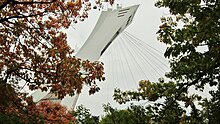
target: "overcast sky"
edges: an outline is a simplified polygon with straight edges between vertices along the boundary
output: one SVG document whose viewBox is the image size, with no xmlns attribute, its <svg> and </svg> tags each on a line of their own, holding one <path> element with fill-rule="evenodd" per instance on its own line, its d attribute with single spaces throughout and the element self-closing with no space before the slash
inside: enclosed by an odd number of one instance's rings
<svg viewBox="0 0 220 124">
<path fill-rule="evenodd" d="M 88 93 L 88 89 L 84 87 L 84 93 L 80 95 L 77 105 L 83 104 L 85 107 L 89 108 L 94 115 L 99 115 L 104 113 L 102 109 L 102 105 L 109 102 L 113 107 L 121 108 L 127 105 L 119 105 L 112 100 L 113 90 L 117 87 L 123 89 L 136 89 L 138 84 L 138 80 L 144 79 L 154 81 L 156 81 L 160 76 L 155 73 L 154 66 L 156 69 L 161 66 L 156 64 L 152 65 L 146 61 L 153 61 L 153 59 L 145 61 L 141 60 L 137 60 L 135 64 L 134 58 L 126 52 L 127 48 L 121 48 L 120 43 L 123 42 L 119 39 L 123 39 L 123 33 L 120 37 L 115 40 L 103 55 L 100 60 L 104 63 L 106 81 L 98 84 L 101 88 L 100 92 L 96 93 L 95 95 L 89 96 Z M 156 37 L 156 33 L 160 24 L 160 17 L 167 14 L 167 10 L 157 8 L 154 6 L 155 0 L 121 0 L 115 2 L 122 4 L 123 7 L 140 4 L 136 14 L 131 25 L 125 30 L 134 35 L 149 45 L 162 52 L 165 50 L 165 45 L 157 41 Z M 86 40 L 94 27 L 99 16 L 100 12 L 96 11 L 91 11 L 89 14 L 89 18 L 84 21 L 72 26 L 67 32 L 68 34 L 68 41 L 72 48 L 78 50 Z M 161 53 L 161 60 L 165 63 L 164 59 Z M 162 76 L 165 72 L 159 71 Z M 142 63 L 147 63 L 144 67 Z M 140 64 L 139 68 L 136 64 Z"/>
</svg>

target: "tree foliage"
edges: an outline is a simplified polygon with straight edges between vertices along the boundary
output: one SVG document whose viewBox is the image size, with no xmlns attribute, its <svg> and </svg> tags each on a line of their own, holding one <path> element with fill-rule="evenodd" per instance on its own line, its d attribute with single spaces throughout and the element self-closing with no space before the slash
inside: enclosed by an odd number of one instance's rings
<svg viewBox="0 0 220 124">
<path fill-rule="evenodd" d="M 75 121 L 73 121 L 77 124 L 97 124 L 99 121 L 99 117 L 93 116 L 90 112 L 90 110 L 86 108 L 82 105 L 78 106 L 77 106 L 75 110 L 72 111 L 72 115 L 75 117 Z"/>
<path fill-rule="evenodd" d="M 122 91 L 116 88 L 114 96 L 115 100 L 120 103 L 125 103 L 134 100 L 148 100 L 150 104 L 148 111 L 157 116 L 152 117 L 155 122 L 164 123 L 211 123 L 215 124 L 219 123 L 219 101 L 220 63 L 220 20 L 220 16 L 218 12 L 220 11 L 220 2 L 217 0 L 192 0 L 194 1 L 186 0 L 160 0 L 156 2 L 156 7 L 164 7 L 169 9 L 170 15 L 167 15 L 161 18 L 162 23 L 159 27 L 158 33 L 158 40 L 163 43 L 167 44 L 167 48 L 164 54 L 165 57 L 169 58 L 170 62 L 171 71 L 165 75 L 173 81 L 164 82 L 163 78 L 157 82 L 143 81 L 145 80 L 139 82 L 139 87 L 138 91 Z M 217 91 L 213 90 L 209 91 L 212 97 L 211 99 L 204 98 L 195 93 L 196 94 L 189 94 L 189 87 L 195 87 L 195 90 L 203 91 L 205 86 L 218 87 Z M 195 102 L 199 102 L 203 110 L 199 110 Z M 187 107 L 191 108 L 189 114 L 185 115 Z"/>
<path fill-rule="evenodd" d="M 18 112 L 18 109 L 16 112 L 12 113 L 8 114 L 10 113 L 3 114 L 2 112 L 0 115 L 0 122 L 6 124 L 13 124 L 17 123 L 22 124 L 28 123 L 37 124 L 51 123 L 58 124 L 60 123 L 67 124 L 73 123 L 75 121 L 75 117 L 64 107 L 58 103 L 53 103 L 49 101 L 43 101 L 38 104 L 34 104 L 30 105 L 24 109 L 23 108 L 23 112 Z"/>
<path fill-rule="evenodd" d="M 17 112 L 17 116 L 20 117 L 20 114 L 24 112 L 24 108 L 26 108 L 25 112 L 28 112 L 28 106 L 32 103 L 31 98 L 20 91 L 26 86 L 28 86 L 30 90 L 34 90 L 39 89 L 43 91 L 49 90 L 57 95 L 61 99 L 67 95 L 74 95 L 76 92 L 80 94 L 83 84 L 89 85 L 90 89 L 89 94 L 94 93 L 99 90 L 96 83 L 97 80 L 104 80 L 103 64 L 99 62 L 91 62 L 87 60 L 82 60 L 74 56 L 74 52 L 67 43 L 67 35 L 61 30 L 69 28 L 71 24 L 75 24 L 78 21 L 82 21 L 88 17 L 88 12 L 92 6 L 89 0 L 32 0 L 1 0 L 0 3 L 0 80 L 1 98 L 5 100 L 0 102 L 0 113 L 9 115 Z M 102 3 L 98 0 L 96 0 L 95 6 L 101 7 Z M 114 0 L 106 1 L 113 4 Z M 20 82 L 24 82 L 23 86 L 19 85 Z"/>
<path fill-rule="evenodd" d="M 170 59 L 171 72 L 167 74 L 167 77 L 177 80 L 185 86 L 179 86 L 187 88 L 193 85 L 200 89 L 204 89 L 204 85 L 209 84 L 210 86 L 217 85 L 220 80 L 219 73 L 220 59 L 219 55 L 220 51 L 219 46 L 220 40 L 219 21 L 220 17 L 218 13 L 220 9 L 220 4 L 218 0 L 213 0 L 203 1 L 199 0 L 191 1 L 174 1 L 172 0 L 164 1 L 157 2 L 157 6 L 162 7 L 169 7 L 170 13 L 174 16 L 170 17 L 162 17 L 162 24 L 158 33 L 158 40 L 169 45 L 164 55 Z M 198 50 L 203 46 L 204 50 Z"/>
<path fill-rule="evenodd" d="M 194 102 L 196 101 L 200 101 L 201 100 L 201 96 L 197 95 L 198 94 L 188 95 L 186 91 L 182 92 L 180 96 L 176 99 L 175 100 L 175 95 L 179 94 L 178 93 L 175 83 L 171 81 L 166 83 L 161 78 L 159 82 L 152 82 L 144 80 L 140 81 L 138 91 L 122 91 L 119 89 L 115 89 L 114 96 L 114 98 L 118 103 L 123 104 L 132 101 L 140 101 L 144 100 L 148 102 L 148 103 L 145 108 L 145 111 L 150 114 L 145 115 L 151 119 L 146 122 L 149 123 L 195 123 L 202 119 L 199 115 L 198 109 L 196 107 Z M 193 108 L 191 109 L 191 115 L 186 115 L 186 109 L 184 109 L 189 107 Z M 183 103 L 185 104 L 181 104 L 181 102 Z"/>
<path fill-rule="evenodd" d="M 65 33 L 63 33 L 61 29 L 65 28 L 69 28 L 70 24 L 75 22 L 79 19 L 87 18 L 87 12 L 90 8 L 91 4 L 87 2 L 82 3 L 82 1 L 78 0 L 74 2 L 67 2 L 60 0 L 46 0 L 38 1 L 26 0 L 22 1 L 7 0 L 1 1 L 0 12 L 1 32 L 0 30 L 1 52 L 1 60 L 0 64 L 1 70 L 1 78 L 4 83 L 11 83 L 15 84 L 21 80 L 25 81 L 31 90 L 38 89 L 45 91 L 49 88 L 59 96 L 59 98 L 63 98 L 67 94 L 74 94 L 74 92 L 81 92 L 82 84 L 85 83 L 95 86 L 95 79 L 103 80 L 103 68 L 100 63 L 95 62 L 83 61 L 73 56 L 73 51 L 67 43 L 67 37 Z M 81 78 L 83 74 L 85 78 Z"/>
<path fill-rule="evenodd" d="M 149 116 L 146 115 L 150 113 L 146 113 L 148 112 L 143 107 L 139 106 L 132 105 L 126 109 L 122 110 L 119 110 L 111 107 L 110 104 L 108 104 L 103 106 L 106 115 L 101 119 L 100 124 L 119 124 L 117 123 L 124 124 L 147 124 L 150 120 Z"/>
<path fill-rule="evenodd" d="M 39 113 L 42 118 L 43 122 L 46 123 L 52 123 L 56 124 L 54 123 L 61 124 L 59 123 L 65 124 L 69 124 L 74 122 L 75 121 L 75 117 L 73 116 L 72 115 L 67 109 L 67 108 L 64 107 L 58 103 L 53 103 L 49 101 L 44 101 L 40 102 L 40 103 L 36 105 L 35 113 Z"/>
<path fill-rule="evenodd" d="M 219 117 L 220 111 L 220 86 L 218 86 L 218 90 L 216 91 L 210 91 L 210 93 L 212 96 L 212 98 L 210 99 L 204 99 L 202 103 L 200 103 L 202 107 L 203 111 L 202 109 L 201 114 L 204 120 L 205 120 L 209 123 L 218 124 L 220 121 Z"/>
</svg>

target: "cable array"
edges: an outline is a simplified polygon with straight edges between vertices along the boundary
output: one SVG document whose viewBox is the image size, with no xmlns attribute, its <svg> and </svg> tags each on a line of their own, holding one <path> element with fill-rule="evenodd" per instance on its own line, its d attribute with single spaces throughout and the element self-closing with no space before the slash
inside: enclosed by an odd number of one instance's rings
<svg viewBox="0 0 220 124">
<path fill-rule="evenodd" d="M 169 71 L 168 60 L 165 59 L 162 52 L 148 44 L 148 43 L 143 41 L 132 34 L 128 32 L 124 31 L 124 32 L 119 35 L 119 36 L 108 49 L 105 54 L 104 53 L 101 62 L 103 59 L 106 66 L 107 66 L 106 71 L 106 73 L 110 72 L 113 74 L 108 74 L 108 78 L 107 76 L 108 81 L 107 82 L 112 84 L 111 87 L 118 87 L 122 89 L 130 89 L 137 88 L 139 80 L 146 80 L 157 81 L 159 78 L 164 76 L 165 72 Z"/>
</svg>

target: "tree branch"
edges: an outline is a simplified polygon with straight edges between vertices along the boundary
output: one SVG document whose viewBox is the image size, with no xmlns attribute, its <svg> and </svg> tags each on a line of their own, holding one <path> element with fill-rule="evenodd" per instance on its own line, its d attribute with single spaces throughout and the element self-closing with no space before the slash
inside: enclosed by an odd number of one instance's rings
<svg viewBox="0 0 220 124">
<path fill-rule="evenodd" d="M 4 18 L 0 19 L 0 23 L 4 23 L 2 22 L 6 21 L 10 19 L 17 18 L 17 19 L 20 18 L 25 18 L 39 16 L 37 15 L 42 15 L 44 13 L 41 13 L 37 14 L 32 14 L 25 16 L 27 15 L 19 15 L 11 16 L 7 18 Z"/>
<path fill-rule="evenodd" d="M 211 68 L 204 70 L 204 72 L 199 74 L 197 78 L 195 80 L 188 84 L 183 84 L 177 89 L 178 93 L 174 96 L 174 98 L 170 103 L 164 110 L 164 112 L 171 106 L 172 106 L 175 101 L 179 98 L 181 94 L 184 90 L 189 88 L 190 86 L 194 85 L 199 82 L 200 78 L 201 78 L 208 72 L 220 66 L 220 63 L 218 59 L 217 58 L 216 63 L 213 67 L 212 65 Z"/>
<path fill-rule="evenodd" d="M 52 0 L 47 2 L 39 1 L 41 2 L 36 1 L 26 2 L 28 1 L 23 2 L 15 1 L 13 0 L 13 4 L 27 4 L 25 5 L 32 4 L 50 4 L 56 1 L 57 0 Z"/>
<path fill-rule="evenodd" d="M 10 4 L 11 1 L 13 5 L 14 4 L 22 4 L 26 5 L 33 4 L 50 4 L 56 1 L 57 0 L 52 0 L 47 2 L 39 1 L 41 2 L 36 1 L 26 2 L 28 1 L 22 2 L 21 2 L 13 0 L 8 0 L 4 2 L 0 5 L 0 11 L 2 9 L 9 4 Z"/>
</svg>

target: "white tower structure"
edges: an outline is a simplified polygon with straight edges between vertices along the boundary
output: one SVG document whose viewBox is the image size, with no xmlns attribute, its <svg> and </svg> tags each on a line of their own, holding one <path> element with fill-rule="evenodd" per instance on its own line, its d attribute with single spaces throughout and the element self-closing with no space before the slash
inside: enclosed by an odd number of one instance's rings
<svg viewBox="0 0 220 124">
<path fill-rule="evenodd" d="M 81 48 L 79 50 L 76 55 L 76 57 L 78 57 L 84 60 L 97 61 L 107 49 L 118 35 L 129 25 L 130 25 L 136 12 L 139 5 L 135 5 L 129 7 L 123 8 L 119 6 L 115 9 L 108 8 L 107 11 L 102 11 L 100 16 L 93 30 L 88 38 Z M 44 93 L 40 91 L 36 91 L 33 95 L 35 101 L 37 102 L 43 100 L 50 100 L 54 102 L 60 102 L 62 103 L 60 99 L 57 98 L 54 94 L 50 93 Z M 79 94 L 76 94 L 76 95 L 72 97 L 68 96 L 63 99 L 64 100 L 68 100 L 71 105 L 74 108 L 76 104 Z M 66 106 L 71 106 L 67 105 L 63 104 Z"/>
</svg>

